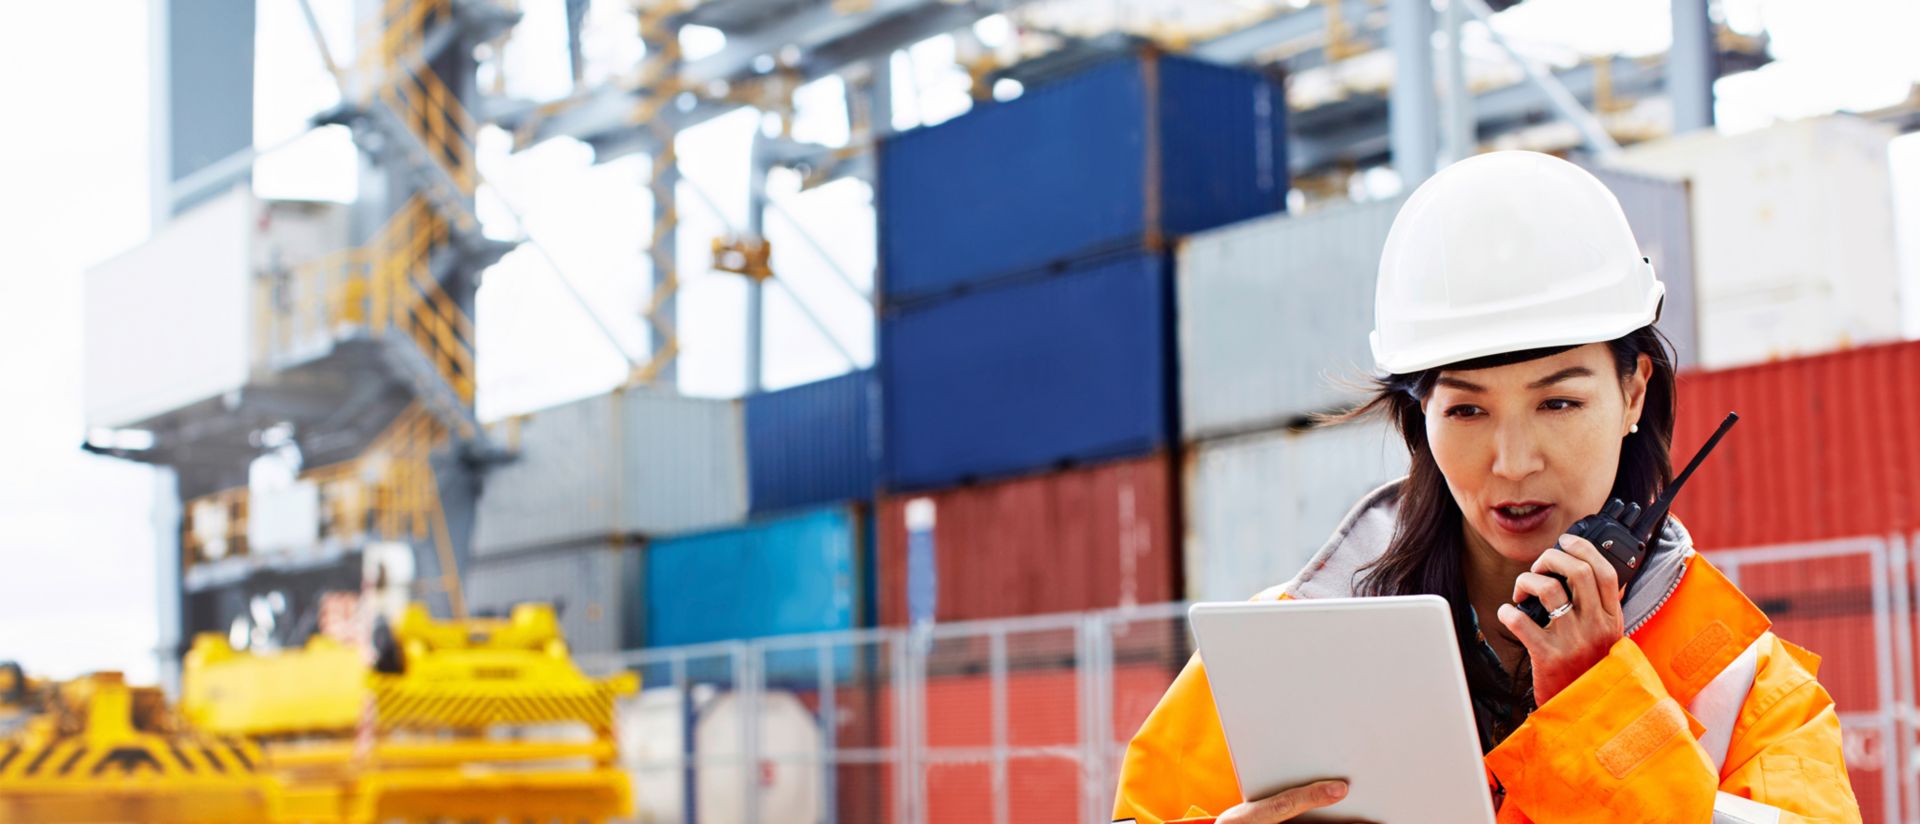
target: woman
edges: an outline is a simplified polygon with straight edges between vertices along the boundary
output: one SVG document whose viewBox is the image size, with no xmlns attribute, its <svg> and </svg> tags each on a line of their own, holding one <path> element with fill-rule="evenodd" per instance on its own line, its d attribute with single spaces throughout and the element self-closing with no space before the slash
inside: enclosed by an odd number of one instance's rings
<svg viewBox="0 0 1920 824">
<path fill-rule="evenodd" d="M 1842 759 L 1840 729 L 1830 696 L 1814 679 L 1818 658 L 1771 635 L 1767 618 L 1699 554 L 1677 518 L 1663 524 L 1647 560 L 1624 591 L 1611 566 L 1588 541 L 1563 533 L 1615 497 L 1646 506 L 1671 479 L 1669 455 L 1675 407 L 1673 366 L 1666 345 L 1653 328 L 1665 290 L 1635 244 L 1619 204 L 1598 180 L 1570 163 L 1542 154 L 1500 151 L 1457 163 L 1419 187 L 1396 217 L 1380 262 L 1373 350 L 1381 372 L 1377 397 L 1352 415 L 1384 414 L 1395 422 L 1410 451 L 1410 475 L 1363 498 L 1302 573 L 1260 597 L 1290 599 L 1438 593 L 1451 603 L 1500 822 L 1637 821 L 1860 821 Z M 1328 780 L 1243 804 L 1201 663 L 1196 657 L 1175 682 L 1126 750 L 1114 820 L 1270 824 L 1339 802 L 1345 784 Z M 1514 605 L 1537 597 L 1554 618 L 1539 627 Z M 1339 662 L 1300 662 L 1307 673 Z"/>
</svg>

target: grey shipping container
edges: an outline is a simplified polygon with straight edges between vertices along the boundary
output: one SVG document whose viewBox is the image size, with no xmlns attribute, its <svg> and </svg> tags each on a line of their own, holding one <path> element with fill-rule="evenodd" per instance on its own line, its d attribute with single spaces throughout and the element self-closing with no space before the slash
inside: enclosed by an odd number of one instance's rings
<svg viewBox="0 0 1920 824">
<path fill-rule="evenodd" d="M 464 592 L 470 613 L 506 616 L 515 604 L 532 602 L 553 604 L 571 649 L 579 655 L 603 655 L 623 649 L 622 631 L 631 621 L 626 593 L 639 591 L 639 576 L 643 575 L 638 543 L 628 544 L 591 544 L 490 558 L 477 563 L 465 576 Z"/>
<path fill-rule="evenodd" d="M 692 531 L 737 522 L 748 510 L 742 413 L 739 401 L 688 398 L 655 390 L 637 389 L 595 396 L 532 414 L 519 423 L 519 458 L 486 473 L 476 518 L 474 550 L 480 556 L 586 541 L 599 542 L 614 536 L 647 536 Z"/>
<path fill-rule="evenodd" d="M 1369 420 L 1302 432 L 1279 430 L 1205 442 L 1188 452 L 1184 468 L 1187 505 L 1185 552 L 1187 597 L 1191 600 L 1239 600 L 1292 578 L 1324 543 L 1347 512 L 1365 493 L 1405 473 L 1408 461 L 1404 443 L 1390 425 Z"/>
<path fill-rule="evenodd" d="M 1178 278 L 1182 437 L 1195 440 L 1274 428 L 1363 400 L 1373 362 L 1368 336 L 1373 326 L 1374 287 L 1380 253 L 1404 197 L 1378 202 L 1342 205 L 1304 214 L 1267 217 L 1192 236 L 1180 246 Z M 1686 185 L 1608 170 L 1592 170 L 1620 199 L 1636 237 L 1669 291 L 1659 326 L 1673 340 L 1682 366 L 1692 363 L 1694 334 L 1693 261 Z"/>
</svg>

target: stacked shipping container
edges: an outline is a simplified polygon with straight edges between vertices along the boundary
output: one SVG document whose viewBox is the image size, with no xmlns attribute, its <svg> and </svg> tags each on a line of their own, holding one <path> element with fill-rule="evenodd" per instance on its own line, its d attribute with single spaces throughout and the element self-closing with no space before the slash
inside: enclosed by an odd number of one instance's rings
<svg viewBox="0 0 1920 824">
<path fill-rule="evenodd" d="M 1698 267 L 1700 363 L 1715 369 L 1899 337 L 1899 272 L 1888 145 L 1895 135 L 1891 127 L 1848 115 L 1800 120 L 1736 136 L 1703 132 L 1637 145 L 1621 153 L 1613 162 L 1646 173 L 1689 182 Z"/>
<path fill-rule="evenodd" d="M 1264 75 L 1146 52 L 1098 64 L 1078 75 L 1027 91 L 1020 99 L 887 141 L 880 150 L 881 324 L 885 496 L 879 502 L 880 620 L 896 624 L 908 620 L 907 503 L 924 496 L 936 512 L 931 584 L 939 621 L 1157 602 L 1175 597 L 1177 497 L 1171 450 L 1177 419 L 1169 243 L 1180 235 L 1279 210 L 1287 190 L 1282 95 Z"/>
<path fill-rule="evenodd" d="M 749 397 L 744 399 L 750 511 L 756 514 L 849 501 L 870 500 L 877 478 L 880 447 L 879 386 L 871 370 L 860 370 L 830 379 Z"/>
<path fill-rule="evenodd" d="M 688 398 L 656 390 L 633 389 L 590 397 L 524 417 L 519 424 L 519 458 L 487 473 L 475 525 L 474 553 L 481 557 L 629 537 L 684 532 L 740 521 L 748 508 L 741 403 L 733 401 Z"/>
<path fill-rule="evenodd" d="M 907 504 L 922 497 L 934 505 L 934 619 L 941 621 L 984 619 L 1036 613 L 1073 611 L 1175 600 L 1177 499 L 1171 462 L 1165 454 L 1042 475 L 913 495 L 888 495 L 879 502 L 879 617 L 883 624 L 904 625 L 909 615 Z"/>
<path fill-rule="evenodd" d="M 1910 535 L 1920 528 L 1920 414 L 1920 343 L 1895 343 L 1729 370 L 1681 374 L 1678 391 L 1680 403 L 1674 448 L 1678 460 L 1690 456 L 1730 410 L 1743 418 L 1691 481 L 1674 508 L 1704 549 L 1718 549 L 1807 542 L 1858 536 Z"/>
<path fill-rule="evenodd" d="M 637 543 L 612 543 L 567 547 L 486 559 L 465 578 L 465 596 L 473 614 L 507 616 L 517 603 L 543 603 L 553 605 L 570 648 L 577 654 L 602 655 L 619 652 L 627 643 L 621 631 L 630 620 L 628 613 L 635 605 L 627 594 L 635 591 L 639 557 Z"/>
<path fill-rule="evenodd" d="M 868 371 L 736 401 L 688 398 L 642 388 L 595 396 L 523 417 L 512 434 L 522 457 L 489 473 L 476 522 L 475 563 L 466 580 L 475 609 L 502 612 L 521 601 L 549 601 L 561 608 L 563 624 L 576 650 L 599 653 L 647 643 L 667 644 L 858 627 L 866 617 L 870 526 L 862 508 L 838 505 L 871 497 L 877 463 L 876 386 Z M 786 516 L 746 524 L 751 511 L 781 511 Z"/>
<path fill-rule="evenodd" d="M 645 552 L 644 608 L 636 613 L 627 635 L 637 643 L 643 637 L 647 646 L 669 646 L 797 633 L 843 630 L 861 626 L 869 612 L 865 571 L 871 527 L 862 507 L 841 506 L 765 520 L 744 526 L 654 541 Z"/>
<path fill-rule="evenodd" d="M 1405 473 L 1406 452 L 1397 434 L 1380 422 L 1356 422 L 1329 429 L 1305 427 L 1314 415 L 1348 408 L 1368 397 L 1372 358 L 1367 339 L 1373 324 L 1374 280 L 1381 251 L 1403 198 L 1250 221 L 1191 237 L 1180 249 L 1178 278 L 1181 422 L 1186 448 L 1185 596 L 1202 600 L 1239 599 L 1292 577 L 1364 492 Z M 1601 169 L 1593 171 L 1620 199 L 1642 248 L 1670 290 L 1661 323 L 1684 360 L 1692 350 L 1692 258 L 1686 185 Z"/>
</svg>

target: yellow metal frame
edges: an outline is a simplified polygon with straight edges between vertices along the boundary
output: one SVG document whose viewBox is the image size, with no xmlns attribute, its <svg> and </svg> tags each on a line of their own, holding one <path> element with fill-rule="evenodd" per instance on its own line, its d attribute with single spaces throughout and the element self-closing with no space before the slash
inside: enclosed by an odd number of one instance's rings
<svg viewBox="0 0 1920 824">
<path fill-rule="evenodd" d="M 432 539 L 444 574 L 437 588 L 448 593 L 454 618 L 464 618 L 466 607 L 431 456 L 448 439 L 446 427 L 416 402 L 405 409 L 359 458 L 305 471 L 299 476 L 318 485 L 330 536 L 353 545 L 372 537 L 411 542 Z M 211 493 L 188 504 L 212 500 L 243 513 L 238 526 L 229 526 L 243 537 L 247 488 L 241 487 Z M 183 526 L 183 566 L 187 569 L 205 560 L 189 519 Z"/>
<path fill-rule="evenodd" d="M 260 821 L 365 824 L 378 821 L 438 821 L 448 819 L 605 821 L 632 812 L 631 782 L 619 764 L 614 729 L 614 700 L 639 688 L 633 673 L 590 679 L 573 664 L 553 610 L 545 605 L 521 605 L 506 619 L 436 621 L 416 602 L 392 628 L 403 666 L 400 673 L 374 672 L 357 653 L 320 638 L 301 650 L 261 655 L 233 651 L 217 634 L 200 637 L 186 662 L 182 714 L 226 733 L 260 739 L 254 763 L 271 781 L 271 816 L 252 816 Z M 576 722 L 592 734 L 583 741 L 551 736 L 500 737 L 505 728 L 540 726 Z"/>
<path fill-rule="evenodd" d="M 164 699 L 155 688 L 130 688 L 117 673 L 104 673 L 51 687 L 46 709 L 0 747 L 0 823 L 62 824 L 68 822 L 139 821 L 154 824 L 224 824 L 228 822 L 273 820 L 280 807 L 278 785 L 259 771 L 265 757 L 258 747 L 244 739 L 210 736 L 179 728 L 165 711 Z"/>
</svg>

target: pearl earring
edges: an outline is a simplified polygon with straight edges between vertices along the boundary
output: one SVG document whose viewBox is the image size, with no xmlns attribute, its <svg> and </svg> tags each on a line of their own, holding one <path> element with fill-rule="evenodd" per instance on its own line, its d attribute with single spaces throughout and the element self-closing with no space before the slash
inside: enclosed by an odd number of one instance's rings
<svg viewBox="0 0 1920 824">
<path fill-rule="evenodd" d="M 1630 434 L 1637 434 L 1639 430 L 1639 427 L 1637 423 L 1630 425 Z"/>
</svg>

